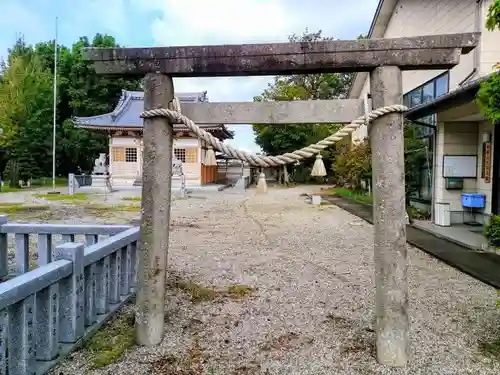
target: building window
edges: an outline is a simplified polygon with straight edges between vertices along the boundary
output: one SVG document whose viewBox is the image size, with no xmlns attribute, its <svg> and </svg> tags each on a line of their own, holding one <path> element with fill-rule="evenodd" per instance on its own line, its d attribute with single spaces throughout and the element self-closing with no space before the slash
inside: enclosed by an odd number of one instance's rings
<svg viewBox="0 0 500 375">
<path fill-rule="evenodd" d="M 174 157 L 183 162 L 184 163 L 197 163 L 198 161 L 198 149 L 196 148 L 174 148 Z"/>
<path fill-rule="evenodd" d="M 186 149 L 176 148 L 174 148 L 174 157 L 184 163 L 186 162 Z"/>
<path fill-rule="evenodd" d="M 138 161 L 137 148 L 126 148 L 125 151 L 125 161 L 128 162 L 136 162 Z"/>
<path fill-rule="evenodd" d="M 122 147 L 112 147 L 112 161 L 115 162 L 124 162 L 125 160 L 125 149 Z"/>
<path fill-rule="evenodd" d="M 418 119 L 418 123 L 414 124 L 419 127 L 416 138 L 420 138 L 427 142 L 426 153 L 426 162 L 420 169 L 418 179 L 419 188 L 417 191 L 417 198 L 426 200 L 430 200 L 432 196 L 432 188 L 433 174 L 432 165 L 434 160 L 433 149 L 433 136 L 437 120 L 437 114 L 432 114 L 425 117 Z M 410 108 L 431 102 L 437 98 L 449 92 L 449 72 L 440 75 L 418 87 L 412 90 L 403 96 L 403 101 L 404 105 Z M 428 124 L 430 126 L 418 126 L 420 124 Z"/>
<path fill-rule="evenodd" d="M 198 149 L 196 148 L 190 148 L 186 149 L 186 163 L 196 163 L 199 161 L 197 160 L 198 152 L 197 154 Z"/>
</svg>

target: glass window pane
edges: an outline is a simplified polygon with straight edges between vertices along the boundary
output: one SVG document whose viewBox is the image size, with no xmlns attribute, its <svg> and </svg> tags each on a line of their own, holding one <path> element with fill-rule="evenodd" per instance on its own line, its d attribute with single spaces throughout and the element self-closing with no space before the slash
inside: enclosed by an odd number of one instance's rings
<svg viewBox="0 0 500 375">
<path fill-rule="evenodd" d="M 403 97 L 403 105 L 407 107 L 409 107 L 409 98 L 408 94 L 405 94 Z"/>
<path fill-rule="evenodd" d="M 427 116 L 421 119 L 422 121 L 423 122 L 427 124 L 432 125 L 432 115 L 428 115 L 430 116 Z"/>
<path fill-rule="evenodd" d="M 448 84 L 449 77 L 449 73 L 446 73 L 438 78 L 435 83 L 436 83 L 435 98 L 439 97 L 447 93 L 448 93 L 449 89 Z"/>
<path fill-rule="evenodd" d="M 419 192 L 420 198 L 425 199 L 430 199 L 431 197 L 431 192 L 429 175 L 430 173 L 429 169 L 425 168 L 424 168 L 420 170 L 420 188 Z"/>
<path fill-rule="evenodd" d="M 437 126 L 437 114 L 435 113 L 430 116 L 432 116 L 432 120 L 431 124 L 435 126 Z"/>
<path fill-rule="evenodd" d="M 412 91 L 408 94 L 409 98 L 409 104 L 410 108 L 417 106 L 421 104 L 422 104 L 422 88 L 419 88 Z"/>
<path fill-rule="evenodd" d="M 434 98 L 434 81 L 432 81 L 424 86 L 423 89 L 423 103 L 427 103 L 432 101 Z"/>
</svg>

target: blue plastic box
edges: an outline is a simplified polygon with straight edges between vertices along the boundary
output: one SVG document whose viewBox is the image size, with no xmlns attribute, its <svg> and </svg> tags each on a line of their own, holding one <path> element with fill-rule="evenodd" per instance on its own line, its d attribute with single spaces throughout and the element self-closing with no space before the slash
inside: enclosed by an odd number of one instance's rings
<svg viewBox="0 0 500 375">
<path fill-rule="evenodd" d="M 471 193 L 462 193 L 461 195 L 462 205 L 463 207 L 472 208 L 484 208 L 485 206 L 485 195 L 483 194 Z"/>
</svg>

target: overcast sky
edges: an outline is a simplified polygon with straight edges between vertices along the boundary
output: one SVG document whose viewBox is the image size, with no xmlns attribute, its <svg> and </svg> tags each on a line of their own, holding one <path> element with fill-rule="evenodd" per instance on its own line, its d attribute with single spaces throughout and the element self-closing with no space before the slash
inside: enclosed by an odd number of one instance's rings
<svg viewBox="0 0 500 375">
<path fill-rule="evenodd" d="M 300 34 L 307 27 L 312 31 L 323 30 L 323 35 L 343 39 L 352 39 L 368 30 L 379 0 L 207 0 L 0 0 L 2 7 L 0 15 L 0 56 L 5 57 L 7 49 L 15 40 L 17 35 L 23 35 L 28 44 L 53 39 L 55 34 L 55 16 L 59 17 L 59 39 L 61 44 L 70 45 L 80 36 L 92 36 L 99 32 L 113 35 L 121 45 L 128 46 L 221 44 L 286 41 L 288 36 L 294 33 Z M 269 77 L 217 78 L 175 79 L 175 92 L 207 90 L 210 101 L 251 101 L 254 96 L 260 94 L 270 81 Z M 232 126 L 236 133 L 235 140 L 231 141 L 234 146 L 249 151 L 259 151 L 253 140 L 251 126 Z"/>
</svg>

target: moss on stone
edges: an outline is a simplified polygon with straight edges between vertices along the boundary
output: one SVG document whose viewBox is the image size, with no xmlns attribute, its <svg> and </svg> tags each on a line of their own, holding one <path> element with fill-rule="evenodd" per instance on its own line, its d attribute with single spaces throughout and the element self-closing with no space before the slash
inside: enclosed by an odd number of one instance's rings
<svg viewBox="0 0 500 375">
<path fill-rule="evenodd" d="M 121 312 L 114 317 L 97 332 L 92 336 L 85 346 L 85 351 L 90 352 L 90 362 L 89 367 L 92 369 L 102 368 L 117 361 L 127 349 L 129 349 L 135 345 L 135 332 L 134 328 L 135 322 L 135 318 L 133 312 Z"/>
</svg>

